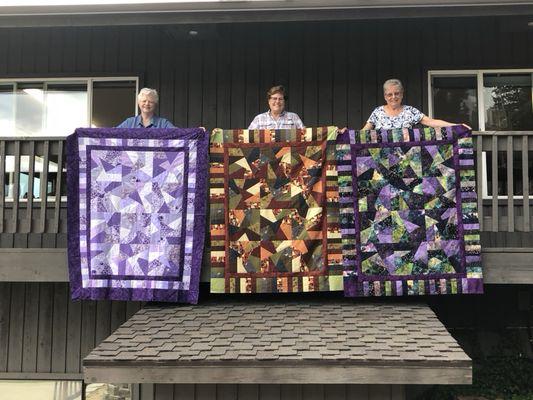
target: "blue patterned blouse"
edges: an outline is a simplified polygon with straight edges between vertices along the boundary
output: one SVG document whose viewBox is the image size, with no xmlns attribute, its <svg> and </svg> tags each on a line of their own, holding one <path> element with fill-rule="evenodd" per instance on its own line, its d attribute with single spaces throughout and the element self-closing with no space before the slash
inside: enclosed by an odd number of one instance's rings
<svg viewBox="0 0 533 400">
<path fill-rule="evenodd" d="M 404 105 L 401 112 L 395 116 L 389 116 L 385 111 L 383 106 L 376 107 L 367 121 L 374 126 L 374 129 L 382 129 L 405 128 L 410 128 L 420 122 L 424 115 L 422 112 L 412 106 Z"/>
</svg>

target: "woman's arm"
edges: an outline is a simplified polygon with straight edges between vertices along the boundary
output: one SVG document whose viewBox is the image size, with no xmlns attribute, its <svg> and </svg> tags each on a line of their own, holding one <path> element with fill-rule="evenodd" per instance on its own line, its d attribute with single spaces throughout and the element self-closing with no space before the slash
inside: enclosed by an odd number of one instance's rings
<svg viewBox="0 0 533 400">
<path fill-rule="evenodd" d="M 472 129 L 471 127 L 465 124 L 455 123 L 451 123 L 443 120 L 430 118 L 424 115 L 424 116 L 420 121 L 421 124 L 434 128 L 439 128 L 456 125 L 462 125 L 468 128 L 468 129 Z"/>
<path fill-rule="evenodd" d="M 365 122 L 367 123 L 363 126 L 361 130 L 370 130 L 374 128 L 374 125 L 372 123 L 368 122 Z"/>
</svg>

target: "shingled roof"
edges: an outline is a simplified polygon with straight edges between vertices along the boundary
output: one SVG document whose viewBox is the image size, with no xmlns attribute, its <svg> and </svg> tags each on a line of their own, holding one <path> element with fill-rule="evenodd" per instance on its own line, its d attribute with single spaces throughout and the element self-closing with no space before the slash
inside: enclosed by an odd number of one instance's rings
<svg viewBox="0 0 533 400">
<path fill-rule="evenodd" d="M 427 305 L 408 303 L 358 303 L 351 300 L 322 300 L 318 301 L 274 302 L 270 301 L 212 302 L 196 306 L 153 306 L 142 309 L 90 353 L 83 361 L 86 382 L 219 383 L 342 383 L 397 384 L 471 383 L 471 361 Z"/>
</svg>

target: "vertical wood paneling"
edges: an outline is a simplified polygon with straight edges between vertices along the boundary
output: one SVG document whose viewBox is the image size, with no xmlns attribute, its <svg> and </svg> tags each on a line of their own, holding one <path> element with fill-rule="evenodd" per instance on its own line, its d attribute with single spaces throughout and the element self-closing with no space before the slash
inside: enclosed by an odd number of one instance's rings
<svg viewBox="0 0 533 400">
<path fill-rule="evenodd" d="M 22 367 L 22 372 L 35 372 L 37 364 L 37 349 L 38 345 L 37 340 L 38 336 L 39 310 L 39 303 L 40 285 L 37 283 L 27 283 L 25 293 L 24 322 L 23 344 Z"/>
<path fill-rule="evenodd" d="M 49 52 L 48 63 L 48 71 L 52 73 L 58 73 L 62 71 L 62 63 L 64 51 L 64 44 L 65 30 L 62 28 L 57 28 L 55 27 L 50 29 L 49 44 L 46 46 Z"/>
<path fill-rule="evenodd" d="M 361 62 L 360 57 L 358 61 L 362 66 L 359 77 L 355 79 L 360 79 L 361 83 L 359 96 L 361 96 L 362 112 L 361 119 L 356 128 L 363 126 L 374 108 L 378 105 L 383 104 L 383 99 L 381 87 L 377 81 L 376 72 L 376 65 L 371 62 Z M 363 21 L 359 26 L 360 40 L 362 44 L 360 54 L 367 59 L 372 57 L 375 52 L 376 47 L 375 40 L 375 25 L 367 21 Z M 380 93 L 379 98 L 375 93 Z"/>
<path fill-rule="evenodd" d="M 68 300 L 70 295 L 68 285 L 63 283 L 54 283 L 54 289 L 53 312 L 52 322 L 53 326 L 52 350 L 53 358 L 52 356 L 51 372 L 66 372 L 66 363 L 67 335 L 67 319 L 70 323 L 71 319 L 68 315 Z M 72 351 L 72 345 L 70 349 Z"/>
<path fill-rule="evenodd" d="M 239 35 L 233 35 L 233 41 L 231 51 L 232 66 L 231 71 L 231 87 L 230 110 L 230 128 L 238 128 L 247 127 L 244 114 L 245 96 L 245 90 L 243 78 L 245 75 L 245 38 Z"/>
<path fill-rule="evenodd" d="M 318 70 L 318 89 L 317 93 L 318 105 L 318 117 L 317 126 L 323 126 L 331 125 L 333 120 L 333 73 L 332 62 L 335 58 L 332 42 L 333 36 L 331 31 L 332 27 L 328 25 L 320 27 L 318 42 L 318 54 L 314 55 Z"/>
<path fill-rule="evenodd" d="M 289 78 L 289 85 L 288 89 L 289 93 L 289 101 L 287 105 L 289 110 L 298 114 L 306 126 L 312 126 L 310 122 L 306 122 L 303 115 L 304 105 L 303 99 L 304 97 L 304 76 L 303 72 L 304 68 L 304 47 L 302 44 L 306 40 L 304 35 L 303 24 L 296 24 L 296 23 L 287 28 L 288 34 L 287 39 L 290 43 L 288 67 L 289 71 L 288 80 Z"/>
<path fill-rule="evenodd" d="M 347 38 L 349 33 L 347 24 L 335 26 L 331 39 L 332 53 L 329 62 L 333 64 L 332 79 L 332 120 L 328 122 L 341 128 L 347 126 L 348 116 L 349 111 L 347 107 L 348 103 L 348 58 Z"/>
<path fill-rule="evenodd" d="M 217 399 L 217 385 L 213 384 L 206 384 L 202 385 L 196 385 L 196 392 L 195 390 L 196 399 L 194 400 L 208 400 Z"/>
<path fill-rule="evenodd" d="M 155 392 L 154 384 L 141 384 L 140 387 L 140 399 L 138 400 L 154 400 L 154 390 Z"/>
<path fill-rule="evenodd" d="M 10 29 L 9 32 L 9 38 L 8 57 L 6 54 L 7 64 L 7 74 L 15 74 L 20 73 L 21 69 L 22 61 L 22 40 L 23 34 L 22 30 L 18 29 Z"/>
<path fill-rule="evenodd" d="M 160 385 L 155 385 L 155 399 L 160 400 L 172 400 L 177 398 L 175 397 L 174 396 L 174 385 L 170 384 L 158 384 Z"/>
<path fill-rule="evenodd" d="M 301 385 L 298 385 L 294 384 L 292 385 L 281 385 L 280 395 L 280 399 L 283 400 L 301 400 L 303 399 L 302 394 L 302 389 Z"/>
<path fill-rule="evenodd" d="M 11 307 L 10 312 L 9 335 L 9 344 L 8 371 L 18 372 L 22 370 L 22 357 L 24 326 L 24 319 L 25 287 L 25 283 L 14 283 L 12 286 Z"/>
<path fill-rule="evenodd" d="M 0 285 L 0 372 L 6 372 L 8 366 L 9 344 L 9 337 L 11 296 L 11 284 L 2 282 Z"/>
<path fill-rule="evenodd" d="M 76 55 L 77 35 L 78 29 L 68 29 L 62 28 L 62 34 L 64 37 L 64 44 L 63 42 L 64 49 L 62 59 L 62 71 L 66 73 L 74 73 L 76 70 Z"/>
<path fill-rule="evenodd" d="M 104 45 L 104 71 L 118 71 L 119 59 L 119 27 L 107 27 L 105 33 L 106 39 Z"/>
<path fill-rule="evenodd" d="M 89 27 L 79 27 L 75 28 L 76 34 L 76 51 L 75 56 L 76 66 L 76 70 L 81 71 L 85 71 L 90 70 L 90 65 L 92 57 L 92 29 Z"/>
<path fill-rule="evenodd" d="M 105 43 L 107 36 L 105 33 L 106 27 L 92 27 L 91 30 L 91 50 L 90 67 L 90 71 L 94 73 L 105 71 L 104 64 L 105 66 Z"/>
<path fill-rule="evenodd" d="M 201 126 L 202 120 L 202 90 L 203 86 L 202 65 L 202 55 L 204 42 L 199 40 L 192 40 L 190 46 L 189 67 L 188 106 L 188 126 L 194 127 Z"/>
<path fill-rule="evenodd" d="M 281 395 L 280 388 L 281 385 L 273 384 L 263 384 L 259 385 L 259 400 L 280 400 Z"/>
<path fill-rule="evenodd" d="M 188 75 L 189 67 L 186 61 L 188 59 L 189 49 L 187 44 L 183 42 L 179 42 L 177 45 L 179 50 L 176 50 L 176 60 L 173 67 L 174 83 L 174 87 L 173 91 L 174 95 L 174 125 L 184 127 L 188 126 L 187 120 L 188 110 Z"/>
<path fill-rule="evenodd" d="M 324 385 L 324 396 L 325 400 L 346 400 L 346 385 L 332 384 L 334 385 Z"/>
<path fill-rule="evenodd" d="M 217 385 L 216 386 L 216 400 L 237 400 L 237 386 L 239 385 L 233 384 L 219 384 Z"/>
<path fill-rule="evenodd" d="M 391 397 L 391 387 L 388 385 L 369 385 L 369 393 L 368 400 L 375 400 L 390 399 Z"/>
<path fill-rule="evenodd" d="M 180 400 L 195 399 L 195 386 L 197 385 L 191 384 L 178 384 L 174 385 L 174 400 Z"/>
<path fill-rule="evenodd" d="M 82 302 L 82 308 L 81 331 L 81 344 L 80 371 L 83 358 L 88 355 L 91 350 L 95 347 L 96 321 L 96 301 L 88 300 Z"/>
<path fill-rule="evenodd" d="M 35 65 L 35 54 L 34 50 L 36 46 L 36 35 L 30 30 L 24 30 L 22 36 L 22 59 L 21 72 L 26 73 L 30 73 L 34 71 Z"/>
<path fill-rule="evenodd" d="M 68 320 L 67 329 L 66 352 L 66 372 L 71 373 L 75 373 L 80 371 L 79 367 L 80 365 L 80 348 L 82 331 L 81 330 L 81 326 L 82 302 L 78 301 L 75 302 L 69 301 L 67 315 Z"/>
<path fill-rule="evenodd" d="M 318 60 L 315 46 L 304 46 L 304 64 L 305 68 L 303 70 L 304 84 L 303 89 L 303 115 L 300 116 L 306 126 L 317 126 L 318 120 Z M 310 40 L 314 43 L 318 43 L 319 39 L 319 34 L 316 27 L 313 25 L 305 25 L 304 29 L 306 40 Z"/>
<path fill-rule="evenodd" d="M 144 46 L 146 50 L 146 59 L 145 64 L 139 64 L 141 65 L 145 65 L 146 75 L 146 81 L 144 86 L 152 87 L 161 92 L 161 78 L 160 74 L 161 70 L 161 47 L 163 39 L 161 30 L 157 27 L 150 26 L 146 28 L 146 33 Z"/>
<path fill-rule="evenodd" d="M 166 118 L 173 119 L 174 89 L 174 74 L 173 67 L 176 62 L 176 52 L 173 45 L 173 39 L 167 34 L 163 34 L 163 38 L 161 58 L 161 81 L 165 83 L 161 88 L 159 94 L 159 104 L 160 102 L 159 111 L 160 115 Z"/>
<path fill-rule="evenodd" d="M 347 388 L 347 397 L 346 395 L 347 400 L 369 400 L 369 387 L 366 385 L 348 385 Z"/>
<path fill-rule="evenodd" d="M 111 314 L 111 332 L 113 332 L 125 321 L 126 315 L 126 306 L 125 302 L 121 301 L 112 301 L 111 304 L 112 309 Z"/>
<path fill-rule="evenodd" d="M 391 395 L 390 399 L 393 400 L 404 400 L 405 398 L 405 386 L 403 385 L 392 385 L 391 388 Z"/>
<path fill-rule="evenodd" d="M 259 390 L 259 385 L 251 384 L 240 384 L 239 386 L 238 384 L 238 389 L 237 398 L 240 400 L 262 400 L 262 397 L 259 396 L 260 391 Z"/>
<path fill-rule="evenodd" d="M 217 94 L 216 90 L 217 84 L 217 71 L 218 59 L 217 48 L 218 42 L 212 41 L 204 41 L 203 52 L 201 61 L 203 73 L 202 83 L 202 116 L 200 124 L 208 129 L 209 131 L 216 127 L 216 104 Z"/>
<path fill-rule="evenodd" d="M 54 290 L 54 285 L 51 283 L 42 283 L 40 286 L 40 292 L 38 318 L 38 330 L 37 363 L 37 372 L 51 372 L 52 348 L 53 324 L 53 312 Z"/>
<path fill-rule="evenodd" d="M 232 40 L 229 30 L 224 30 L 224 40 L 217 44 L 217 92 L 216 105 L 217 109 L 216 126 L 219 127 L 231 126 L 231 115 L 230 111 L 231 107 L 231 89 L 232 67 L 232 60 L 231 56 Z"/>
<path fill-rule="evenodd" d="M 97 345 L 110 335 L 111 331 L 111 301 L 107 300 L 101 300 L 96 303 L 96 324 L 95 341 L 95 345 Z"/>
<path fill-rule="evenodd" d="M 325 400 L 324 395 L 324 385 L 312 384 L 308 384 L 310 385 L 302 385 L 302 398 L 306 400 Z"/>
<path fill-rule="evenodd" d="M 246 68 L 245 84 L 246 88 L 245 109 L 245 119 L 243 127 L 248 127 L 250 123 L 257 114 L 264 112 L 267 108 L 265 94 L 268 88 L 260 87 L 260 72 L 261 68 L 260 49 L 258 45 L 251 45 L 255 40 L 254 36 L 250 35 L 246 37 L 246 46 L 247 50 L 245 58 Z M 279 84 L 287 84 L 281 82 Z"/>
</svg>

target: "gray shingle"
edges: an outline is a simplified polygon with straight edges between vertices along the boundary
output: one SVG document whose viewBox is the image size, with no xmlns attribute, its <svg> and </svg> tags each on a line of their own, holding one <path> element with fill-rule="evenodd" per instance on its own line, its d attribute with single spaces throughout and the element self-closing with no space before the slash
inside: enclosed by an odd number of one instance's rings
<svg viewBox="0 0 533 400">
<path fill-rule="evenodd" d="M 446 365 L 463 364 L 470 360 L 428 306 L 423 304 L 358 303 L 350 299 L 342 300 L 321 299 L 313 301 L 253 301 L 208 303 L 195 306 L 153 306 L 142 309 L 92 351 L 85 361 L 87 365 L 109 365 L 117 362 L 126 363 L 168 363 L 189 365 L 220 362 L 259 363 L 301 363 L 321 361 L 331 363 L 385 363 L 426 362 Z"/>
</svg>

